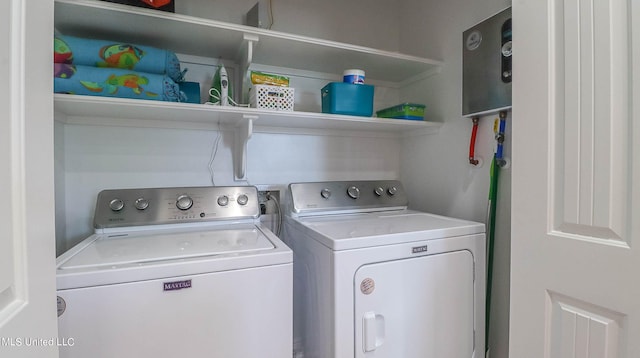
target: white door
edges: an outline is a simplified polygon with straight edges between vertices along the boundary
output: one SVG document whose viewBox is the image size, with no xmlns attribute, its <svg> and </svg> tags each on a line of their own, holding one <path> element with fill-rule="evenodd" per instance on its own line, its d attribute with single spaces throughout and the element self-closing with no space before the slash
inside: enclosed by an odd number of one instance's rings
<svg viewBox="0 0 640 358">
<path fill-rule="evenodd" d="M 354 312 L 355 342 L 355 357 L 400 358 L 471 358 L 474 350 L 474 257 L 468 250 L 365 265 L 358 269 L 355 275 L 354 290 L 355 308 Z"/>
<path fill-rule="evenodd" d="M 514 41 L 512 223 L 510 358 L 589 358 L 640 357 L 640 5 L 640 0 L 513 0 Z"/>
<path fill-rule="evenodd" d="M 0 260 L 0 357 L 22 358 L 27 357 L 49 358 L 57 356 L 57 329 L 55 285 L 55 243 L 54 228 L 52 70 L 53 0 L 1 0 L 0 5 L 0 39 L 3 49 L 0 53 L 0 173 Z"/>
</svg>

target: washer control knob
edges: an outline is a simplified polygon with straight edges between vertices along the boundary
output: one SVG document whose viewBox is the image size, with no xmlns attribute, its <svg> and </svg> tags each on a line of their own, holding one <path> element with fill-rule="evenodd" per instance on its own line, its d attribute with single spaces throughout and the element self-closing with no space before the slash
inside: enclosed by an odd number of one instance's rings
<svg viewBox="0 0 640 358">
<path fill-rule="evenodd" d="M 381 197 L 384 193 L 384 189 L 381 187 L 376 187 L 374 190 L 375 195 L 379 197 L 380 195 Z"/>
<path fill-rule="evenodd" d="M 358 198 L 360 194 L 360 190 L 355 186 L 350 186 L 347 190 L 347 195 L 353 199 L 357 199 Z"/>
<path fill-rule="evenodd" d="M 238 204 L 243 206 L 247 204 L 248 200 L 248 199 L 247 195 L 243 194 L 242 193 L 239 197 L 238 195 L 237 202 Z"/>
<path fill-rule="evenodd" d="M 185 194 L 181 194 L 183 195 L 178 196 L 176 200 L 176 207 L 179 209 L 184 211 L 189 209 L 193 206 L 193 201 L 191 197 Z"/>
<path fill-rule="evenodd" d="M 116 198 L 114 198 L 109 202 L 109 206 L 112 211 L 117 212 L 121 211 L 124 207 L 124 201 L 120 199 Z"/>
<path fill-rule="evenodd" d="M 148 200 L 143 198 L 144 197 L 137 198 L 134 204 L 137 210 L 144 210 L 148 208 L 149 204 L 149 202 Z"/>
<path fill-rule="evenodd" d="M 321 196 L 325 199 L 329 199 L 331 196 L 331 191 L 327 188 L 325 188 L 321 190 Z"/>
<path fill-rule="evenodd" d="M 394 186 L 387 188 L 387 190 L 388 194 L 392 196 L 396 194 L 397 192 L 397 188 Z"/>
<path fill-rule="evenodd" d="M 217 201 L 218 205 L 223 206 L 224 206 L 228 205 L 229 201 L 229 198 L 225 195 L 218 197 Z"/>
</svg>

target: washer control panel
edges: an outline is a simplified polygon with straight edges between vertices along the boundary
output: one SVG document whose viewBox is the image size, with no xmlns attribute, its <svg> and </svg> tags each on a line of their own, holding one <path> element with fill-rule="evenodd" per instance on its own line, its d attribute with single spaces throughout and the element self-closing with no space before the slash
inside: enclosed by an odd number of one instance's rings
<svg viewBox="0 0 640 358">
<path fill-rule="evenodd" d="M 339 181 L 304 183 L 294 183 L 289 185 L 293 206 L 292 210 L 296 213 L 305 213 L 329 211 L 377 209 L 405 207 L 409 204 L 401 182 L 394 180 L 383 180 L 381 181 Z"/>
<path fill-rule="evenodd" d="M 192 187 L 103 190 L 98 195 L 94 219 L 94 228 L 104 228 L 151 225 L 251 218 L 256 218 L 260 215 L 257 188 L 252 186 L 221 186 L 219 187 Z"/>
</svg>

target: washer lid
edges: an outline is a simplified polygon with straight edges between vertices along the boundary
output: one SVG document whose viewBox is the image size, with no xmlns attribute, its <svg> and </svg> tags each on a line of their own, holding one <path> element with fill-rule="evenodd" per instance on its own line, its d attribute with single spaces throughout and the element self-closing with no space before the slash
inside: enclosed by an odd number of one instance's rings
<svg viewBox="0 0 640 358">
<path fill-rule="evenodd" d="M 204 231 L 188 231 L 165 233 L 138 233 L 131 235 L 122 234 L 113 236 L 99 234 L 95 240 L 62 263 L 57 269 L 64 270 L 86 268 L 96 268 L 137 264 L 229 254 L 237 254 L 275 249 L 274 244 L 259 230 L 254 226 L 245 226 L 241 228 L 208 230 Z"/>
<path fill-rule="evenodd" d="M 377 246 L 416 241 L 451 237 L 484 233 L 484 225 L 480 223 L 420 212 L 409 210 L 387 212 L 377 212 L 357 214 L 317 216 L 305 217 L 297 219 L 307 230 L 310 235 L 331 249 L 338 250 Z"/>
</svg>

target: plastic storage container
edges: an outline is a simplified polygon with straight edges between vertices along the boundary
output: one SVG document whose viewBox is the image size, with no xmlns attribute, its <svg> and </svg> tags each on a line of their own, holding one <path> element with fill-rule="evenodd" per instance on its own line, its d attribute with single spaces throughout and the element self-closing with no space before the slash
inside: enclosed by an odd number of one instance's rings
<svg viewBox="0 0 640 358">
<path fill-rule="evenodd" d="M 404 103 L 398 105 L 380 110 L 376 112 L 377 117 L 384 118 L 406 119 L 413 120 L 423 120 L 424 118 L 425 105 L 409 103 Z"/>
<path fill-rule="evenodd" d="M 188 82 L 178 82 L 179 87 L 182 92 L 186 95 L 186 102 L 190 103 L 201 104 L 200 93 L 200 84 L 197 82 Z"/>
<path fill-rule="evenodd" d="M 365 77 L 365 73 L 363 70 L 355 69 L 348 69 L 343 72 L 343 82 L 347 83 L 360 84 L 364 84 Z"/>
<path fill-rule="evenodd" d="M 373 108 L 374 86 L 363 84 L 354 84 L 339 82 L 331 82 L 321 89 L 322 104 L 322 112 L 325 113 L 360 116 L 372 116 L 373 112 Z"/>
<path fill-rule="evenodd" d="M 250 103 L 252 108 L 286 111 L 294 111 L 294 88 L 289 87 L 285 87 L 265 85 L 254 85 L 250 90 Z"/>
</svg>

